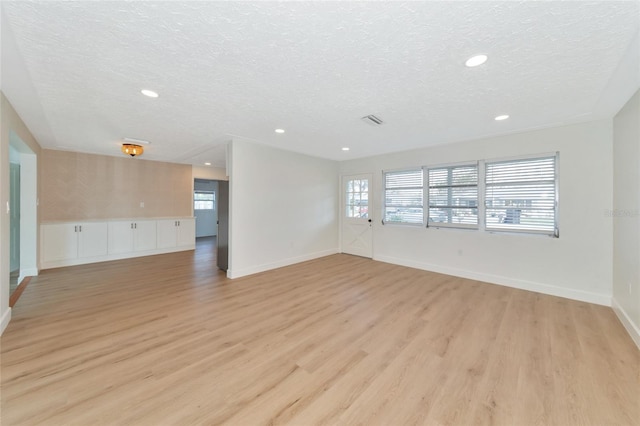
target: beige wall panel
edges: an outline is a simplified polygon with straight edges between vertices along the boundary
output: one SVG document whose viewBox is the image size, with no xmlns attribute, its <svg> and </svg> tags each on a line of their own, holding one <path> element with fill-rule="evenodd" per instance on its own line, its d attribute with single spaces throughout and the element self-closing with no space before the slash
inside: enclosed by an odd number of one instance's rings
<svg viewBox="0 0 640 426">
<path fill-rule="evenodd" d="M 52 150 L 43 150 L 41 163 L 42 191 L 40 198 L 41 221 L 89 220 L 98 219 L 180 216 L 192 216 L 192 171 L 190 165 L 168 163 L 144 160 L 139 158 L 116 157 Z M 144 202 L 144 207 L 140 207 L 140 202 Z"/>
</svg>

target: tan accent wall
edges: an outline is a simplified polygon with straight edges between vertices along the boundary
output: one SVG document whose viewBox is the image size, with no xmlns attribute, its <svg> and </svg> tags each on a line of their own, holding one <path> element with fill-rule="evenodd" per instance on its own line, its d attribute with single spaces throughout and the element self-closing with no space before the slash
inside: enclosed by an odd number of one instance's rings
<svg viewBox="0 0 640 426">
<path fill-rule="evenodd" d="M 122 218 L 167 217 L 192 216 L 192 191 L 193 185 L 191 165 L 150 161 L 139 158 L 117 157 L 44 149 L 41 156 L 40 169 L 42 189 L 40 197 L 40 218 L 42 222 L 53 221 L 105 219 Z"/>
</svg>

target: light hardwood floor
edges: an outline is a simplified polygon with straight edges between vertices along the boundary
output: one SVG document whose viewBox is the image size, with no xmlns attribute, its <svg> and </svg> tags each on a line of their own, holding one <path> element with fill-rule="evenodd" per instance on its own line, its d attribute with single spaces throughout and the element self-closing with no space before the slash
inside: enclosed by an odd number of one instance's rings
<svg viewBox="0 0 640 426">
<path fill-rule="evenodd" d="M 379 425 L 440 424 L 461 425 L 492 424 L 517 425 L 640 424 L 640 354 L 610 308 L 387 264 L 347 255 L 336 255 L 231 281 L 215 268 L 212 250 L 202 245 L 195 251 L 50 270 L 33 279 L 13 310 L 13 319 L 1 339 L 1 425 L 34 424 L 108 425 L 271 424 Z"/>
</svg>

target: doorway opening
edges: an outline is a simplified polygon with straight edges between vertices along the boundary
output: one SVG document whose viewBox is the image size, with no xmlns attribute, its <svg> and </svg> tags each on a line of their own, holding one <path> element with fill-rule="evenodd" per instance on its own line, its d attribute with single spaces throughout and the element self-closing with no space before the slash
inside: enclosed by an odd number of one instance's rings
<svg viewBox="0 0 640 426">
<path fill-rule="evenodd" d="M 10 241 L 9 245 L 10 249 L 10 288 L 9 295 L 13 294 L 17 287 L 19 282 L 20 272 L 20 162 L 20 156 L 18 152 L 10 146 L 10 196 L 9 200 L 10 218 Z"/>
<path fill-rule="evenodd" d="M 200 250 L 207 251 L 215 248 L 215 256 L 218 268 L 224 271 L 228 269 L 228 231 L 229 217 L 228 213 L 229 207 L 229 185 L 228 181 L 195 178 L 194 181 L 194 214 L 196 222 L 196 251 Z"/>
<path fill-rule="evenodd" d="M 211 237 L 216 237 L 218 232 L 218 224 L 217 203 L 218 181 L 202 179 L 195 179 L 194 184 L 194 213 L 196 224 L 196 238 Z"/>
<path fill-rule="evenodd" d="M 369 258 L 373 258 L 373 242 L 372 219 L 371 215 L 373 211 L 371 199 L 369 195 L 371 191 L 372 177 L 371 173 L 359 175 L 343 176 L 342 181 L 341 250 L 343 253 L 356 255 Z"/>
<path fill-rule="evenodd" d="M 9 273 L 10 283 L 9 296 L 13 295 L 22 286 L 29 282 L 25 278 L 38 275 L 37 260 L 37 234 L 38 230 L 37 213 L 37 158 L 35 154 L 27 144 L 23 142 L 15 132 L 9 131 L 10 180 L 10 269 Z"/>
</svg>

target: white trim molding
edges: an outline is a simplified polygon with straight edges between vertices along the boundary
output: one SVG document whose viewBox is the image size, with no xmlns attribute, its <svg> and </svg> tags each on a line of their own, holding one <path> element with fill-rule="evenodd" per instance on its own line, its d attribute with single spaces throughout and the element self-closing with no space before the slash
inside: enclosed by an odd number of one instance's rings
<svg viewBox="0 0 640 426">
<path fill-rule="evenodd" d="M 229 269 L 227 272 L 227 278 L 233 279 L 242 277 L 278 268 L 288 266 L 302 262 L 311 260 L 339 253 L 338 248 L 334 248 L 300 256 L 284 259 L 276 262 L 264 264 L 238 270 Z"/>
<path fill-rule="evenodd" d="M 626 330 L 638 348 L 640 350 L 640 330 L 633 322 L 622 307 L 616 300 L 615 298 L 612 298 L 612 308 Z"/>
<path fill-rule="evenodd" d="M 2 335 L 9 323 L 11 319 L 11 311 L 13 310 L 9 306 L 2 316 L 1 320 L 0 321 L 0 335 Z"/>
<path fill-rule="evenodd" d="M 439 273 L 505 286 L 575 300 L 606 306 L 611 306 L 611 296 L 574 289 L 506 277 L 497 275 L 481 273 L 461 269 L 445 267 L 426 263 L 411 261 L 407 261 L 403 259 L 386 256 L 375 256 L 373 260 Z"/>
</svg>

